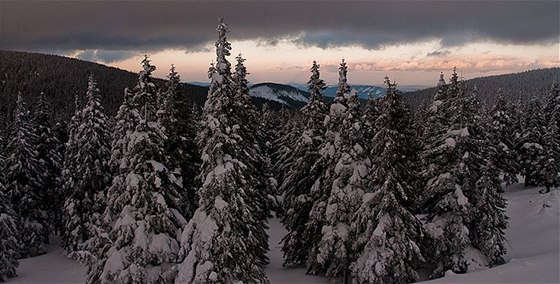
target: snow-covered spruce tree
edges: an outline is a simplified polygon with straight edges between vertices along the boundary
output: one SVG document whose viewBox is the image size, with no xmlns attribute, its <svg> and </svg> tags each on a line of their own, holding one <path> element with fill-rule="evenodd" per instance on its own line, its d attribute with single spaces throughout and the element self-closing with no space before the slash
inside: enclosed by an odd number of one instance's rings
<svg viewBox="0 0 560 284">
<path fill-rule="evenodd" d="M 373 164 L 372 181 L 373 188 L 369 190 L 361 201 L 360 208 L 353 217 L 352 232 L 354 247 L 361 253 L 352 266 L 352 274 L 354 283 L 395 283 L 414 282 L 418 277 L 415 269 L 423 259 L 419 243 L 423 236 L 422 223 L 412 214 L 410 204 L 411 182 L 414 178 L 413 167 L 409 164 L 410 155 L 407 151 L 408 144 L 413 135 L 410 114 L 401 97 L 395 90 L 396 84 L 392 83 L 386 78 L 387 89 L 386 94 L 380 101 L 381 113 L 376 122 L 377 132 L 374 138 L 372 153 Z"/>
<path fill-rule="evenodd" d="M 69 253 L 79 249 L 79 245 L 92 237 L 93 232 L 89 232 L 92 226 L 98 226 L 102 223 L 101 216 L 105 208 L 106 188 L 110 181 L 110 175 L 108 163 L 110 158 L 110 133 L 107 118 L 101 105 L 99 92 L 96 81 L 91 75 L 88 80 L 88 88 L 86 94 L 87 101 L 83 109 L 76 114 L 77 121 L 71 122 L 76 129 L 71 130 L 67 156 L 65 160 L 65 171 L 69 171 L 64 177 L 66 196 L 63 214 L 64 233 L 63 238 L 63 247 Z"/>
<path fill-rule="evenodd" d="M 107 238 L 97 242 L 91 251 L 96 262 L 89 261 L 88 283 L 172 283 L 177 271 L 173 268 L 176 264 L 179 247 L 178 234 L 186 222 L 179 207 L 183 201 L 175 176 L 167 167 L 168 162 L 165 150 L 166 136 L 156 115 L 157 97 L 153 92 L 154 90 L 149 73 L 155 69 L 146 57 L 142 63 L 143 69 L 139 74 L 139 81 L 134 90 L 134 97 L 130 98 L 125 91 L 125 100 L 119 111 L 117 125 L 122 127 L 118 138 L 119 131 L 114 132 L 113 141 L 124 141 L 125 148 L 120 159 L 119 168 L 108 191 L 107 208 L 104 215 L 105 226 L 100 229 L 102 233 L 107 232 Z"/>
<path fill-rule="evenodd" d="M 365 149 L 365 140 L 362 133 L 362 124 L 357 93 L 347 85 L 347 66 L 343 60 L 339 68 L 339 80 L 337 93 L 328 115 L 325 120 L 327 130 L 324 143 L 319 151 L 321 157 L 319 163 L 324 163 L 326 168 L 320 177 L 321 188 L 313 188 L 311 195 L 314 202 L 311 218 L 315 218 L 316 224 L 323 224 L 316 243 L 311 243 L 312 249 L 307 263 L 310 273 L 323 274 L 330 278 L 337 278 L 342 277 L 347 280 L 350 274 L 350 265 L 356 254 L 352 249 L 352 241 L 350 230 L 353 214 L 358 209 L 363 195 L 367 189 L 370 166 L 369 156 Z"/>
<path fill-rule="evenodd" d="M 266 181 L 269 193 L 269 212 L 274 211 L 277 217 L 282 216 L 283 212 L 282 198 L 278 191 L 278 181 L 276 177 L 277 174 L 274 169 L 274 155 L 279 150 L 278 146 L 275 142 L 279 139 L 282 132 L 281 120 L 280 120 L 278 112 L 272 110 L 268 104 L 264 103 L 259 111 L 257 111 L 257 123 L 259 127 L 257 138 L 264 162 L 264 168 L 267 179 Z"/>
<path fill-rule="evenodd" d="M 19 234 L 17 238 L 19 245 L 19 257 L 22 258 L 36 256 L 45 253 L 44 243 L 46 242 L 45 234 L 46 226 L 48 226 L 47 215 L 42 201 L 44 186 L 44 169 L 42 164 L 38 159 L 38 154 L 36 146 L 37 140 L 37 136 L 33 133 L 29 114 L 22 97 L 20 93 L 16 102 L 15 117 L 11 139 L 7 145 L 6 156 L 3 167 L 5 186 L 5 196 L 12 205 L 17 217 L 17 223 L 19 226 Z"/>
<path fill-rule="evenodd" d="M 60 166 L 56 182 L 58 186 L 56 190 L 56 196 L 54 196 L 54 203 L 58 206 L 56 211 L 54 210 L 53 222 L 52 226 L 54 230 L 52 234 L 58 235 L 62 235 L 62 219 L 64 200 L 64 184 L 63 179 L 64 165 L 64 161 L 66 150 L 66 144 L 68 141 L 69 132 L 68 134 L 68 124 L 65 120 L 61 120 L 56 122 L 53 128 L 53 133 L 59 143 L 58 144 L 55 151 L 60 158 L 59 163 L 60 161 L 59 167 Z"/>
<path fill-rule="evenodd" d="M 325 117 L 328 113 L 328 109 L 324 102 L 322 92 L 325 88 L 325 83 L 320 77 L 319 65 L 314 61 L 311 70 L 312 75 L 307 83 L 311 94 L 307 105 L 301 110 L 305 124 L 304 129 L 294 142 L 292 152 L 287 152 L 282 159 L 284 163 L 283 168 L 286 172 L 278 191 L 283 195 L 283 204 L 285 213 L 282 220 L 288 232 L 282 239 L 283 245 L 282 250 L 284 254 L 284 266 L 291 267 L 299 266 L 307 263 L 311 244 L 316 243 L 320 237 L 322 224 L 315 224 L 311 230 L 308 226 L 312 206 L 314 201 L 311 195 L 311 190 L 317 180 L 323 172 L 324 167 L 317 164 L 319 157 L 319 148 L 323 142 L 325 133 L 324 123 Z"/>
<path fill-rule="evenodd" d="M 42 91 L 38 100 L 37 109 L 33 121 L 33 131 L 37 138 L 37 150 L 38 154 L 37 158 L 40 162 L 45 171 L 44 176 L 44 185 L 42 199 L 49 218 L 49 224 L 55 224 L 57 216 L 61 216 L 62 200 L 58 197 L 60 196 L 59 187 L 59 178 L 62 167 L 62 158 L 59 154 L 58 149 L 60 142 L 55 135 L 52 129 L 50 121 L 51 113 L 50 105 L 46 100 L 44 93 Z M 45 239 L 47 240 L 52 229 L 47 226 L 44 229 Z"/>
<path fill-rule="evenodd" d="M 554 82 L 549 93 L 546 98 L 546 102 L 544 108 L 544 110 L 545 118 L 548 124 L 551 120 L 552 121 L 556 124 L 556 126 L 560 128 L 560 117 L 556 116 L 554 118 L 554 114 L 560 106 L 560 88 L 557 82 Z"/>
<path fill-rule="evenodd" d="M 369 96 L 366 104 L 363 111 L 362 122 L 363 120 L 363 133 L 365 141 L 371 141 L 375 135 L 377 131 L 375 123 L 377 119 L 380 115 L 379 103 L 379 99 L 372 96 Z M 371 149 L 372 145 L 368 144 L 368 149 Z"/>
<path fill-rule="evenodd" d="M 432 241 L 427 251 L 431 253 L 430 259 L 434 260 L 436 268 L 431 277 L 439 277 L 447 270 L 451 270 L 456 273 L 462 273 L 473 270 L 479 267 L 488 265 L 488 261 L 472 243 L 470 230 L 472 223 L 476 219 L 474 206 L 477 202 L 476 182 L 480 179 L 485 162 L 484 157 L 487 145 L 484 131 L 480 128 L 480 119 L 475 95 L 467 96 L 464 92 L 456 72 L 454 72 L 448 89 L 449 110 L 448 123 L 440 125 L 447 129 L 434 139 L 434 143 L 425 148 L 424 155 L 433 159 L 425 173 L 427 177 L 425 189 L 428 198 L 424 205 L 428 214 L 426 228 L 429 237 Z"/>
<path fill-rule="evenodd" d="M 551 187 L 558 187 L 560 183 L 560 132 L 556 122 L 559 121 L 558 116 L 560 116 L 560 107 L 557 107 L 550 116 L 550 119 L 544 133 L 543 138 L 544 151 L 540 162 L 542 170 L 539 176 L 538 184 L 546 187 L 546 190 L 541 192 L 550 192 Z"/>
<path fill-rule="evenodd" d="M 115 124 L 112 131 L 111 138 L 111 157 L 109 161 L 109 165 L 112 173 L 118 176 L 118 173 L 129 171 L 127 155 L 129 142 L 128 139 L 133 131 L 134 132 L 140 120 L 140 115 L 138 110 L 133 103 L 133 99 L 134 95 L 129 88 L 125 88 L 123 101 L 115 117 Z"/>
<path fill-rule="evenodd" d="M 184 196 L 184 208 L 180 208 L 186 218 L 189 220 L 196 209 L 196 189 L 198 186 L 195 181 L 200 163 L 200 159 L 195 141 L 196 133 L 196 122 L 192 114 L 192 109 L 188 107 L 184 99 L 181 98 L 180 85 L 180 76 L 175 70 L 175 66 L 172 65 L 162 96 L 162 104 L 158 113 L 160 123 L 164 128 L 167 137 L 165 148 L 166 154 L 169 159 L 169 169 L 172 170 L 180 183 L 181 191 Z"/>
<path fill-rule="evenodd" d="M 549 192 L 552 187 L 558 187 L 560 184 L 560 108 L 560 91 L 558 84 L 554 83 L 551 91 L 547 97 L 547 102 L 545 108 L 545 113 L 547 121 L 546 129 L 544 130 L 543 141 L 544 152 L 540 163 L 542 166 L 542 172 L 539 178 L 538 184 L 546 187 L 546 192 Z"/>
<path fill-rule="evenodd" d="M 292 155 L 292 151 L 293 147 L 301 136 L 305 128 L 305 121 L 301 112 L 300 111 L 288 110 L 284 108 L 277 114 L 280 126 L 278 137 L 273 143 L 275 150 L 271 156 L 271 160 L 274 161 L 272 165 L 272 170 L 275 178 L 279 186 L 277 192 L 281 197 L 285 193 L 280 190 L 280 185 L 282 185 L 287 175 L 290 171 L 290 168 L 295 159 L 300 158 Z"/>
<path fill-rule="evenodd" d="M 473 245 L 479 249 L 481 253 L 485 255 L 490 266 L 500 265 L 504 263 L 503 257 L 507 250 L 505 244 L 505 231 L 508 225 L 508 218 L 505 211 L 506 205 L 506 201 L 501 195 L 501 181 L 499 177 L 500 170 L 494 165 L 495 161 L 495 155 L 490 154 L 486 164 L 483 169 L 482 177 L 477 181 L 476 188 L 476 200 L 474 216 L 474 221 L 470 229 L 470 233 Z"/>
<path fill-rule="evenodd" d="M 254 204 L 249 204 L 253 209 L 257 222 L 262 223 L 262 226 L 256 226 L 253 233 L 259 240 L 254 249 L 256 251 L 263 250 L 256 254 L 264 257 L 261 262 L 267 265 L 268 259 L 265 254 L 269 250 L 268 241 L 268 237 L 266 233 L 268 218 L 272 217 L 270 212 L 272 208 L 276 207 L 276 203 L 272 195 L 272 185 L 269 179 L 270 175 L 269 171 L 270 167 L 267 160 L 265 151 L 262 147 L 262 139 L 264 135 L 260 127 L 258 113 L 251 101 L 249 92 L 248 81 L 246 77 L 248 73 L 244 64 L 245 59 L 238 55 L 236 58 L 235 73 L 233 74 L 234 90 L 234 106 L 232 120 L 234 124 L 239 126 L 238 134 L 243 142 L 243 149 L 239 154 L 246 167 L 246 173 L 252 177 L 254 190 L 247 192 L 251 194 L 249 197 Z"/>
<path fill-rule="evenodd" d="M 231 46 L 226 37 L 228 26 L 221 20 L 217 29 L 219 38 L 216 42 L 216 67 L 212 66 L 209 71 L 211 82 L 209 93 L 204 109 L 204 127 L 197 137 L 202 149 L 202 164 L 200 177 L 203 184 L 199 191 L 199 206 L 183 232 L 181 243 L 181 255 L 183 259 L 180 265 L 176 283 L 233 283 L 239 281 L 246 283 L 268 283 L 264 269 L 265 249 L 256 247 L 263 242 L 255 233 L 264 225 L 260 220 L 258 202 L 253 199 L 257 190 L 255 173 L 251 171 L 250 161 L 246 161 L 244 151 L 254 145 L 247 145 L 243 140 L 243 131 L 238 123 L 235 87 L 231 72 L 231 65 L 225 57 L 230 55 Z"/>
<path fill-rule="evenodd" d="M 542 173 L 544 149 L 543 146 L 543 137 L 547 123 L 542 110 L 542 106 L 538 98 L 534 96 L 531 99 L 524 109 L 524 118 L 522 131 L 518 141 L 517 149 L 519 162 L 521 170 L 521 174 L 525 176 L 525 186 L 533 185 L 537 185 Z"/>
<path fill-rule="evenodd" d="M 511 184 L 517 182 L 517 174 L 519 170 L 518 164 L 515 153 L 515 145 L 514 122 L 511 111 L 512 108 L 501 93 L 499 93 L 498 98 L 491 111 L 489 125 L 487 131 L 492 144 L 497 150 L 493 153 L 497 155 L 495 158 L 496 163 L 495 165 L 499 170 L 502 177 L 502 181 L 507 184 Z"/>
<path fill-rule="evenodd" d="M 422 184 L 426 184 L 429 180 L 433 178 L 434 173 L 439 171 L 444 162 L 441 157 L 447 148 L 441 146 L 442 138 L 448 128 L 450 112 L 451 100 L 447 92 L 448 86 L 445 81 L 444 76 L 442 71 L 437 86 L 437 90 L 432 103 L 427 110 L 425 116 L 425 122 L 423 128 L 423 133 L 421 133 L 422 149 L 420 156 L 422 163 L 422 167 L 424 170 L 419 173 Z M 419 198 L 419 206 L 421 211 L 425 211 L 426 204 L 432 197 L 433 193 L 425 190 Z"/>
<path fill-rule="evenodd" d="M 77 136 L 79 127 L 81 123 L 82 117 L 81 113 L 82 109 L 79 96 L 76 94 L 74 98 L 74 113 L 68 125 L 68 138 L 65 146 L 61 182 L 61 199 L 62 197 L 61 203 L 65 204 L 67 196 L 71 193 L 74 192 L 77 181 L 80 177 L 77 171 L 78 165 L 77 157 L 79 152 L 79 148 Z M 75 216 L 74 207 L 71 207 L 67 213 L 64 207 L 60 216 L 62 241 L 62 247 L 66 249 L 64 236 L 66 233 L 66 228 L 64 216 L 66 213 L 70 216 Z M 73 250 L 68 248 L 67 252 L 71 252 Z M 72 227 L 76 227 L 73 224 Z"/>
<path fill-rule="evenodd" d="M 112 243 L 108 234 L 111 228 L 111 224 L 116 220 L 120 213 L 124 204 L 120 204 L 116 205 L 113 201 L 121 195 L 124 184 L 124 180 L 130 169 L 130 162 L 128 158 L 128 151 L 131 135 L 134 131 L 140 120 L 140 116 L 138 110 L 132 105 L 133 93 L 127 88 L 124 89 L 124 99 L 116 115 L 111 138 L 112 151 L 109 163 L 110 172 L 114 175 L 110 186 L 107 190 L 107 205 L 103 214 L 101 225 L 91 225 L 89 231 L 92 233 L 88 239 L 78 246 L 78 250 L 74 252 L 70 255 L 85 264 L 87 268 L 86 283 L 101 283 L 106 280 L 101 278 L 109 249 Z"/>
<path fill-rule="evenodd" d="M 5 192 L 6 190 L 3 184 L 2 174 L 0 172 L 0 282 L 5 282 L 7 278 L 16 276 L 16 269 L 19 264 L 17 260 L 19 253 L 18 238 L 19 236 L 17 222 L 17 218 L 14 211 L 11 206 L 11 202 L 5 197 Z M 4 163 L 4 158 L 0 155 L 0 162 Z"/>
</svg>

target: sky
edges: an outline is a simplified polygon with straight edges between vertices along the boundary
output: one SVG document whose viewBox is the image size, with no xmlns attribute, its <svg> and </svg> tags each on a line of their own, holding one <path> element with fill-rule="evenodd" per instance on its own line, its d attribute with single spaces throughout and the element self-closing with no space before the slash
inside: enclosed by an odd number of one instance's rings
<svg viewBox="0 0 560 284">
<path fill-rule="evenodd" d="M 327 83 L 336 83 L 338 76 L 337 68 L 342 58 L 349 64 L 349 83 L 381 85 L 386 74 L 401 85 L 435 85 L 442 71 L 448 78 L 455 65 L 465 79 L 484 76 L 560 66 L 560 1 L 533 0 L 529 1 L 441 1 L 437 0 L 425 1 L 320 1 L 316 0 L 284 1 L 255 0 L 251 1 L 167 1 L 163 0 L 145 1 L 124 0 L 116 1 L 71 0 L 61 1 L 36 0 L 0 0 L 0 49 L 38 52 L 62 55 L 100 63 L 137 72 L 143 55 L 147 53 L 157 68 L 156 77 L 165 77 L 171 64 L 175 65 L 183 81 L 208 81 L 206 74 L 210 63 L 215 60 L 214 42 L 217 38 L 218 18 L 224 18 L 230 29 L 228 38 L 232 45 L 231 63 L 239 53 L 245 58 L 251 82 L 305 83 L 310 76 L 309 69 L 315 59 L 321 66 L 321 74 Z"/>
</svg>

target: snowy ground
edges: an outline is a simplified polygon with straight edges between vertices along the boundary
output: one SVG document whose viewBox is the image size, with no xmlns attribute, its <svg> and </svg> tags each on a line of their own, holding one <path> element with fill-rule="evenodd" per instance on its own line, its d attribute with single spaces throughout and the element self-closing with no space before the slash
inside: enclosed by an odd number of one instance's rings
<svg viewBox="0 0 560 284">
<path fill-rule="evenodd" d="M 526 188 L 518 184 L 507 189 L 505 195 L 508 202 L 507 212 L 510 219 L 510 227 L 506 232 L 506 238 L 510 246 L 506 258 L 507 263 L 503 265 L 489 269 L 466 274 L 455 274 L 449 273 L 443 278 L 434 280 L 426 283 L 553 283 L 560 283 L 559 267 L 560 263 L 560 243 L 559 232 L 560 228 L 559 195 L 558 189 L 546 194 L 537 193 L 542 188 Z"/>
<path fill-rule="evenodd" d="M 424 283 L 560 283 L 559 267 L 560 263 L 560 227 L 559 194 L 558 190 L 542 195 L 538 193 L 539 188 L 525 188 L 520 185 L 514 185 L 506 190 L 506 197 L 508 201 L 508 207 L 507 211 L 510 218 L 510 229 L 505 233 L 510 246 L 506 258 L 509 263 L 493 268 L 462 275 L 449 273 L 443 278 Z M 48 246 L 48 254 L 41 256 L 21 260 L 17 278 L 10 279 L 9 283 L 83 283 L 85 268 L 77 262 L 65 258 L 58 244 L 54 243 Z M 269 224 L 270 245 L 271 251 L 269 252 L 270 264 L 267 268 L 267 273 L 271 283 L 329 283 L 327 279 L 305 275 L 305 269 L 283 269 L 282 264 L 282 255 L 279 243 L 285 231 L 277 219 L 272 219 Z"/>
<path fill-rule="evenodd" d="M 18 276 L 9 280 L 8 283 L 23 283 L 28 284 L 49 283 L 65 284 L 84 283 L 85 268 L 79 263 L 64 256 L 62 250 L 59 245 L 59 240 L 52 240 L 51 244 L 47 245 L 47 254 L 35 257 L 20 260 L 20 264 L 17 270 Z"/>
</svg>

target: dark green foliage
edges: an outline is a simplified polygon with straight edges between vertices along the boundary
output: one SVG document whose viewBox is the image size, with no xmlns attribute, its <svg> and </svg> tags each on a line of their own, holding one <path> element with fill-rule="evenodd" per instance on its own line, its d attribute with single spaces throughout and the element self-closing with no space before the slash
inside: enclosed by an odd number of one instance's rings
<svg viewBox="0 0 560 284">
<path fill-rule="evenodd" d="M 520 99 L 526 103 L 530 98 L 531 94 L 546 94 L 550 89 L 550 83 L 560 78 L 560 67 L 552 68 L 532 70 L 519 73 L 508 74 L 483 77 L 463 81 L 463 86 L 470 87 L 476 86 L 478 91 L 481 102 L 485 105 L 490 105 L 494 104 L 498 96 L 497 90 L 501 89 L 503 94 L 507 96 L 506 99 L 513 101 Z M 430 102 L 437 89 L 437 87 L 412 92 L 405 94 L 404 98 L 409 104 L 413 108 L 421 106 L 426 102 Z"/>
<path fill-rule="evenodd" d="M 10 116 L 15 108 L 16 95 L 19 91 L 24 94 L 24 98 L 29 100 L 42 92 L 53 107 L 53 114 L 50 121 L 68 121 L 74 113 L 73 102 L 76 95 L 83 94 L 83 80 L 91 74 L 96 74 L 96 80 L 99 84 L 100 92 L 105 95 L 101 98 L 101 103 L 109 116 L 114 116 L 118 110 L 122 101 L 121 93 L 127 86 L 134 86 L 137 80 L 137 74 L 116 68 L 94 63 L 60 56 L 10 51 L 0 51 L 0 129 L 5 129 L 4 123 L 9 123 L 13 120 Z M 181 83 L 180 91 L 189 102 L 202 105 L 205 100 L 208 88 Z M 160 79 L 154 79 L 157 85 L 163 85 L 164 81 Z"/>
<path fill-rule="evenodd" d="M 521 173 L 525 178 L 525 185 L 537 185 L 539 177 L 543 166 L 540 161 L 544 153 L 544 143 L 543 138 L 546 125 L 546 121 L 542 113 L 542 106 L 538 98 L 533 97 L 529 103 L 525 106 L 524 113 L 524 119 L 522 127 L 522 131 L 517 143 L 518 160 L 520 165 Z"/>
<path fill-rule="evenodd" d="M 503 176 L 502 181 L 506 184 L 511 184 L 517 182 L 517 173 L 519 173 L 519 166 L 516 155 L 515 148 L 515 120 L 512 105 L 506 100 L 502 94 L 499 94 L 496 102 L 491 111 L 489 124 L 487 127 L 487 132 L 493 147 L 496 148 L 494 160 L 499 171 L 499 175 Z"/>
<path fill-rule="evenodd" d="M 5 190 L 3 183 L 4 181 L 2 177 L 3 176 L 0 172 L 0 281 L 6 281 L 6 277 L 12 277 L 16 276 L 16 268 L 18 267 L 19 263 L 17 259 L 19 254 L 18 238 L 19 236 L 16 213 L 11 207 L 11 203 L 5 196 Z M 3 158 L 0 154 L 0 162 L 4 162 Z"/>
<path fill-rule="evenodd" d="M 49 217 L 49 224 L 54 224 L 58 223 L 62 212 L 62 206 L 60 198 L 60 176 L 62 168 L 62 156 L 60 156 L 59 148 L 62 143 L 57 138 L 51 125 L 50 120 L 52 113 L 50 105 L 47 101 L 43 93 L 41 93 L 39 99 L 33 122 L 34 133 L 37 137 L 37 150 L 38 154 L 37 158 L 45 171 L 44 176 L 44 186 L 43 190 L 42 203 L 45 204 L 45 209 Z M 46 240 L 53 228 L 46 227 L 44 232 Z"/>
<path fill-rule="evenodd" d="M 78 250 L 79 246 L 87 240 L 92 237 L 91 226 L 100 225 L 101 217 L 106 205 L 105 196 L 111 177 L 109 169 L 110 149 L 110 134 L 107 120 L 100 102 L 101 98 L 96 82 L 91 75 L 88 81 L 88 87 L 86 95 L 87 99 L 85 106 L 81 110 L 77 111 L 70 125 L 70 136 L 64 164 L 64 183 L 65 201 L 63 217 L 64 226 L 63 247 L 68 252 Z"/>
<path fill-rule="evenodd" d="M 312 194 L 312 188 L 323 171 L 325 166 L 317 164 L 319 147 L 323 143 L 325 130 L 323 124 L 324 119 L 328 111 L 323 99 L 322 91 L 325 87 L 324 81 L 320 79 L 319 66 L 315 61 L 311 69 L 312 74 L 308 83 L 311 94 L 309 102 L 302 110 L 302 125 L 303 131 L 295 138 L 291 151 L 287 151 L 282 159 L 284 163 L 282 167 L 285 171 L 279 191 L 284 197 L 283 203 L 285 212 L 282 221 L 289 233 L 282 239 L 283 245 L 282 250 L 284 254 L 284 265 L 288 267 L 300 266 L 308 261 L 311 244 L 317 243 L 322 225 L 310 221 L 314 200 Z M 317 213 L 322 218 L 324 213 Z"/>
<path fill-rule="evenodd" d="M 208 73 L 211 84 L 204 110 L 203 126 L 197 137 L 201 150 L 202 164 L 199 176 L 202 186 L 198 192 L 199 198 L 199 207 L 183 231 L 180 256 L 183 260 L 178 266 L 179 271 L 175 282 L 182 283 L 230 283 L 241 281 L 248 283 L 268 283 L 264 268 L 266 257 L 266 249 L 263 245 L 263 238 L 267 239 L 263 220 L 269 213 L 265 212 L 258 174 L 251 159 L 246 159 L 253 153 L 256 141 L 244 136 L 256 125 L 249 125 L 251 121 L 244 120 L 248 106 L 245 104 L 247 95 L 242 82 L 246 78 L 240 73 L 236 71 L 235 81 L 231 71 L 231 65 L 226 57 L 230 55 L 231 46 L 226 37 L 229 28 L 221 20 L 218 29 L 218 39 L 216 43 L 216 66 L 212 65 Z"/>
<path fill-rule="evenodd" d="M 396 84 L 392 83 L 386 77 L 387 92 L 380 102 L 381 113 L 375 123 L 378 130 L 373 139 L 371 184 L 373 188 L 363 197 L 359 208 L 353 218 L 353 240 L 354 248 L 359 252 L 359 256 L 352 266 L 353 281 L 357 283 L 402 283 L 415 281 L 418 277 L 415 269 L 424 261 L 420 248 L 423 235 L 422 223 L 412 214 L 412 186 L 415 174 L 413 165 L 409 162 L 414 153 L 410 152 L 409 144 L 413 136 L 410 112 L 395 89 Z"/>
<path fill-rule="evenodd" d="M 19 256 L 23 258 L 27 257 L 36 256 L 45 253 L 44 243 L 47 241 L 45 233 L 48 223 L 47 215 L 43 201 L 45 180 L 43 164 L 38 160 L 37 141 L 38 137 L 32 132 L 31 119 L 24 103 L 22 96 L 18 96 L 12 135 L 6 149 L 6 157 L 3 167 L 5 186 L 5 196 L 12 205 L 17 217 L 17 223 L 19 227 L 18 243 L 20 247 Z"/>
</svg>

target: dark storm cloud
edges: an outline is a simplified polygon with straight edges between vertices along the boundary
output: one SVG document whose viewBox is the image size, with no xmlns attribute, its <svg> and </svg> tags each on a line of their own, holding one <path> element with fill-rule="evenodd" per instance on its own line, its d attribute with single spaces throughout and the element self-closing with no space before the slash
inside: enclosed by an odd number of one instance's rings
<svg viewBox="0 0 560 284">
<path fill-rule="evenodd" d="M 560 5 L 558 1 L 391 1 L 376 2 L 372 1 L 258 1 L 40 1 L 1 1 L 0 6 L 0 48 L 24 50 L 81 49 L 95 49 L 146 52 L 170 48 L 178 48 L 193 51 L 204 50 L 215 38 L 218 17 L 224 17 L 232 30 L 231 39 L 256 39 L 259 44 L 277 44 L 279 39 L 288 40 L 303 46 L 316 46 L 322 48 L 356 45 L 371 49 L 381 48 L 386 46 L 435 39 L 440 40 L 443 46 L 455 46 L 474 41 L 491 41 L 516 44 L 549 43 L 559 42 L 559 15 Z"/>
</svg>

